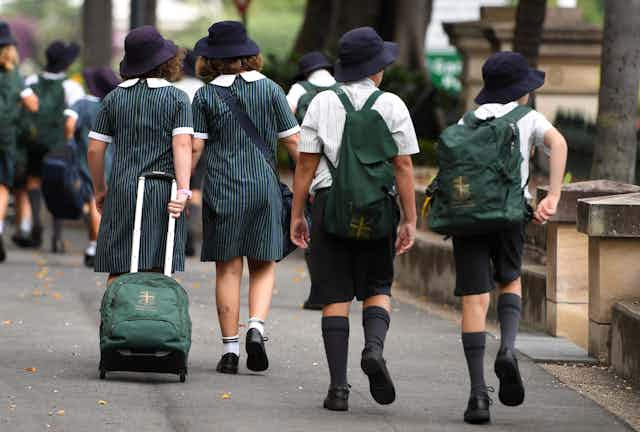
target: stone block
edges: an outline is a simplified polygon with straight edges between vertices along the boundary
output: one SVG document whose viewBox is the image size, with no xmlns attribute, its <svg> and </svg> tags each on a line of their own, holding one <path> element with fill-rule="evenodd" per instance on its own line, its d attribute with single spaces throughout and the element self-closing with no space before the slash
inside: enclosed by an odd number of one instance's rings
<svg viewBox="0 0 640 432">
<path fill-rule="evenodd" d="M 588 352 L 590 356 L 595 358 L 602 362 L 609 363 L 610 335 L 611 325 L 598 323 L 591 320 L 589 322 L 589 346 Z"/>
<path fill-rule="evenodd" d="M 636 300 L 621 302 L 616 304 L 613 309 L 611 329 L 611 349 L 610 358 L 611 364 L 616 372 L 623 376 L 640 384 L 640 342 L 638 338 L 640 334 L 640 300 Z"/>
<path fill-rule="evenodd" d="M 578 230 L 590 236 L 599 237 L 640 237 L 640 193 L 632 193 L 628 194 L 585 199 L 579 200 L 578 209 Z"/>
<path fill-rule="evenodd" d="M 547 299 L 546 304 L 546 328 L 547 332 L 554 336 L 563 337 L 570 340 L 577 345 L 585 349 L 588 347 L 589 335 L 588 302 L 575 304 L 569 303 L 558 303 Z"/>
<path fill-rule="evenodd" d="M 576 231 L 574 223 L 559 223 L 553 222 L 548 224 L 547 233 L 547 298 L 557 303 L 575 303 L 586 304 L 588 300 L 588 237 Z"/>
</svg>

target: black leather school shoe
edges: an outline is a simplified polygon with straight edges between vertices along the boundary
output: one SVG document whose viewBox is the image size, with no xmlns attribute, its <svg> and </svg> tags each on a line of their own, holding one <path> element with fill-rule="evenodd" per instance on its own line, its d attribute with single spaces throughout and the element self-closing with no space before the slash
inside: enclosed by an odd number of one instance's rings
<svg viewBox="0 0 640 432">
<path fill-rule="evenodd" d="M 323 405 L 325 409 L 333 411 L 348 411 L 348 401 L 350 390 L 350 385 L 342 385 L 340 386 L 330 387 L 329 389 Z"/>
<path fill-rule="evenodd" d="M 259 372 L 267 370 L 269 366 L 268 358 L 264 344 L 265 339 L 256 328 L 250 328 L 246 335 L 246 351 L 248 355 L 247 360 L 247 368 L 252 371 Z"/>
<path fill-rule="evenodd" d="M 218 364 L 216 368 L 217 372 L 225 374 L 238 374 L 239 356 L 234 353 L 229 352 L 223 355 Z"/>
<path fill-rule="evenodd" d="M 6 253 L 2 237 L 0 237 L 0 263 L 5 261 L 6 259 Z"/>
<path fill-rule="evenodd" d="M 85 252 L 84 259 L 84 265 L 89 268 L 94 268 L 95 264 L 95 255 L 90 255 L 86 253 Z"/>
<path fill-rule="evenodd" d="M 503 405 L 514 407 L 523 403 L 525 396 L 525 391 L 519 369 L 517 359 L 514 352 L 507 348 L 502 348 L 498 353 L 494 366 L 494 370 L 500 382 L 499 393 L 498 392 L 499 399 Z"/>
<path fill-rule="evenodd" d="M 483 394 L 471 394 L 469 399 L 467 408 L 464 414 L 464 422 L 471 424 L 485 424 L 491 422 L 490 413 L 490 407 L 493 402 L 486 392 Z M 493 393 L 493 388 L 489 387 L 486 389 Z"/>
<path fill-rule="evenodd" d="M 394 385 L 381 352 L 365 348 L 362 353 L 361 364 L 362 371 L 369 377 L 370 391 L 372 396 L 379 404 L 384 405 L 390 404 L 395 401 L 396 395 Z"/>
</svg>

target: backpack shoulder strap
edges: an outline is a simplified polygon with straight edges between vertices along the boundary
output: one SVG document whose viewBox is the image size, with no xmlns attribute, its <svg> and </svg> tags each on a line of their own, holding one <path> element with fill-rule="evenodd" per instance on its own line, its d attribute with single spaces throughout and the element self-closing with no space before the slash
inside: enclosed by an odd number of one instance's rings
<svg viewBox="0 0 640 432">
<path fill-rule="evenodd" d="M 297 83 L 306 91 L 309 92 L 314 91 L 317 89 L 316 86 L 315 86 L 308 81 L 304 80 L 306 81 L 301 81 Z"/>
<path fill-rule="evenodd" d="M 347 113 L 348 114 L 356 111 L 353 105 L 344 91 L 340 88 L 335 88 L 331 90 L 338 96 L 338 97 L 342 103 Z"/>
<path fill-rule="evenodd" d="M 375 90 L 368 98 L 362 108 L 361 111 L 371 110 L 373 106 L 379 97 L 384 93 L 380 90 Z"/>
<path fill-rule="evenodd" d="M 463 116 L 463 124 L 468 127 L 474 128 L 479 126 L 478 125 L 483 121 L 476 116 L 474 111 L 473 110 L 468 112 Z"/>
<path fill-rule="evenodd" d="M 526 105 L 519 105 L 511 111 L 502 117 L 502 118 L 510 123 L 516 123 L 525 116 L 532 111 L 532 108 Z"/>
</svg>

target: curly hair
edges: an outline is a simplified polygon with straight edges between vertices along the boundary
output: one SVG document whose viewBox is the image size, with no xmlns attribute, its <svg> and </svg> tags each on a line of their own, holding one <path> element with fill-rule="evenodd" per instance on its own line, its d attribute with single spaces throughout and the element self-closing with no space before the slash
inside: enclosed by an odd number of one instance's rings
<svg viewBox="0 0 640 432">
<path fill-rule="evenodd" d="M 14 45 L 9 44 L 0 47 L 0 68 L 1 68 L 7 71 L 11 71 L 15 69 L 19 62 L 19 57 L 17 49 Z"/>
<path fill-rule="evenodd" d="M 197 76 L 206 82 L 210 82 L 217 77 L 224 74 L 236 74 L 248 71 L 261 71 L 264 63 L 262 56 L 259 54 L 254 56 L 228 59 L 214 59 L 203 57 L 198 57 L 196 64 L 196 72 Z"/>
<path fill-rule="evenodd" d="M 139 75 L 122 75 L 122 79 L 143 78 L 161 78 L 171 82 L 177 81 L 181 78 L 183 73 L 182 68 L 184 58 L 186 54 L 186 50 L 182 48 L 179 48 L 175 56 L 152 70 Z"/>
</svg>

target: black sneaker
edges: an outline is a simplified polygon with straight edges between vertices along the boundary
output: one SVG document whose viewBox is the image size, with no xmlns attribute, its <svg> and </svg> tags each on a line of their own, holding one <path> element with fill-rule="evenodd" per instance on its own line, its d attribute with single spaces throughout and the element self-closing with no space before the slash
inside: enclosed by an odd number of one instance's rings
<svg viewBox="0 0 640 432">
<path fill-rule="evenodd" d="M 4 262 L 6 259 L 6 252 L 4 246 L 3 240 L 1 236 L 0 237 L 0 263 Z"/>
<path fill-rule="evenodd" d="M 467 408 L 464 414 L 464 422 L 472 424 L 485 424 L 490 422 L 490 407 L 492 402 L 487 393 L 481 394 L 474 394 L 472 393 L 469 399 Z M 488 391 L 493 391 L 493 388 L 488 388 Z"/>
<path fill-rule="evenodd" d="M 84 257 L 84 265 L 89 268 L 94 268 L 95 264 L 95 255 L 90 255 L 85 252 Z"/>
<path fill-rule="evenodd" d="M 42 245 L 43 230 L 42 226 L 36 225 L 32 228 L 30 235 L 30 238 L 29 247 L 39 249 Z"/>
<path fill-rule="evenodd" d="M 264 344 L 265 339 L 256 328 L 250 328 L 246 335 L 246 350 L 248 355 L 247 362 L 247 368 L 252 371 L 259 372 L 267 370 L 269 366 L 268 358 Z"/>
<path fill-rule="evenodd" d="M 327 395 L 324 401 L 323 405 L 325 409 L 333 411 L 348 411 L 348 401 L 350 390 L 350 385 L 342 385 L 340 386 L 330 387 Z"/>
<path fill-rule="evenodd" d="M 223 355 L 218 364 L 216 368 L 217 372 L 225 374 L 238 374 L 239 356 L 234 353 L 229 352 Z"/>
<path fill-rule="evenodd" d="M 379 404 L 384 405 L 390 404 L 394 402 L 396 397 L 395 389 L 390 375 L 386 366 L 386 362 L 383 357 L 381 352 L 365 348 L 362 353 L 361 366 L 362 370 L 369 377 L 370 391 L 372 396 Z"/>
<path fill-rule="evenodd" d="M 513 407 L 517 406 L 523 403 L 525 396 L 525 391 L 518 366 L 518 362 L 514 352 L 507 348 L 501 348 L 497 356 L 494 366 L 494 370 L 500 382 L 500 386 L 498 396 L 502 404 Z"/>
<path fill-rule="evenodd" d="M 66 252 L 66 247 L 64 241 L 60 238 L 55 238 L 55 236 L 52 240 L 51 252 L 55 254 L 65 254 Z"/>
<path fill-rule="evenodd" d="M 191 232 L 187 232 L 187 236 L 185 244 L 185 255 L 188 257 L 194 257 L 196 254 L 195 246 L 194 242 L 193 235 Z"/>
<path fill-rule="evenodd" d="M 22 232 L 23 231 L 17 231 L 11 238 L 12 242 L 17 246 L 21 248 L 27 248 L 32 247 L 32 241 L 30 235 L 30 234 Z"/>
</svg>

